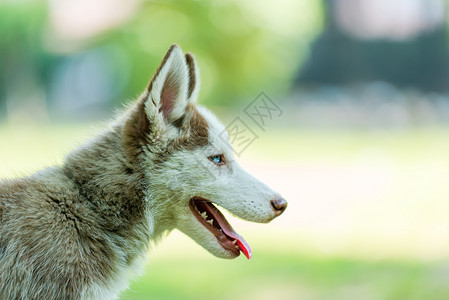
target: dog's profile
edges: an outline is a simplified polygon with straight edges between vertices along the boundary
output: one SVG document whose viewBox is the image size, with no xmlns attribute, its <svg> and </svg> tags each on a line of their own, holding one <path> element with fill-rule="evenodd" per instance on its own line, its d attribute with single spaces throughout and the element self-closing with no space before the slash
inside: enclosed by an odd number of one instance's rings
<svg viewBox="0 0 449 300">
<path fill-rule="evenodd" d="M 178 46 L 172 45 L 145 91 L 109 128 L 67 156 L 62 166 L 48 168 L 25 178 L 0 181 L 0 299 L 114 299 L 126 288 L 133 273 L 141 267 L 151 241 L 159 239 L 164 233 L 177 228 L 214 255 L 224 258 L 235 258 L 242 252 L 250 259 L 251 249 L 244 239 L 234 231 L 215 205 L 219 205 L 240 218 L 256 222 L 269 222 L 285 210 L 287 203 L 281 196 L 244 171 L 235 160 L 223 126 L 210 111 L 196 104 L 199 86 L 198 70 L 193 56 L 188 52 L 185 56 Z"/>
</svg>

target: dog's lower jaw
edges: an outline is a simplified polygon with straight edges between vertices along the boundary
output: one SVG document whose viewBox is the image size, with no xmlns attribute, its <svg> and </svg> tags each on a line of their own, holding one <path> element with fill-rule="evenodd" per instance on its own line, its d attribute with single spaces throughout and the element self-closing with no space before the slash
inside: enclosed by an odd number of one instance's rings
<svg viewBox="0 0 449 300">
<path fill-rule="evenodd" d="M 201 197 L 193 197 L 189 202 L 189 207 L 192 214 L 195 217 L 199 224 L 213 235 L 220 246 L 228 252 L 238 257 L 241 251 L 249 260 L 251 257 L 252 251 L 248 243 L 236 232 L 234 230 L 228 222 L 225 217 L 215 205 L 210 201 Z"/>
<path fill-rule="evenodd" d="M 221 244 L 217 243 L 217 248 L 217 249 L 218 250 L 213 253 L 209 251 L 210 253 L 219 258 L 226 259 L 234 259 L 240 256 L 240 252 L 238 253 L 231 251 L 225 249 Z M 218 247 L 222 247 L 220 248 L 218 248 Z"/>
</svg>

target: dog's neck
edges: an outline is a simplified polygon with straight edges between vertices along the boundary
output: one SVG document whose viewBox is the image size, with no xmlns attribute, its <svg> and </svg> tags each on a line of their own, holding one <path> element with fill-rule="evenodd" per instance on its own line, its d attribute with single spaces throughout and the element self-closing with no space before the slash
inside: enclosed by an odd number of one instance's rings
<svg viewBox="0 0 449 300">
<path fill-rule="evenodd" d="M 145 198 L 145 181 L 142 173 L 127 161 L 122 140 L 122 127 L 116 126 L 90 141 L 85 147 L 81 147 L 69 154 L 63 166 L 63 170 L 67 177 L 75 183 L 80 193 L 80 198 L 87 202 L 94 212 L 100 225 L 107 229 L 120 235 L 125 235 L 134 230 L 136 226 L 141 226 L 147 222 Z M 151 237 L 147 236 L 147 241 Z M 151 234 L 147 232 L 145 235 Z"/>
</svg>

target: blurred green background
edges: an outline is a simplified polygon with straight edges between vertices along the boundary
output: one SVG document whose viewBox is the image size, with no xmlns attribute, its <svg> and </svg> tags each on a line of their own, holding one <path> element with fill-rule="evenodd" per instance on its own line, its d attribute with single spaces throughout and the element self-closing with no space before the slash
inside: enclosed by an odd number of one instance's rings
<svg viewBox="0 0 449 300">
<path fill-rule="evenodd" d="M 449 106 L 448 85 L 449 67 L 447 0 L 353 0 L 209 1 L 77 0 L 19 1 L 0 1 L 0 178 L 23 176 L 49 165 L 61 163 L 66 153 L 87 140 L 105 125 L 113 114 L 142 91 L 170 45 L 176 43 L 197 57 L 203 83 L 199 102 L 210 108 L 228 125 L 238 116 L 259 136 L 238 158 L 245 168 L 279 192 L 289 201 L 289 207 L 283 216 L 269 224 L 251 224 L 229 216 L 230 222 L 252 245 L 254 256 L 249 262 L 242 257 L 231 261 L 215 258 L 179 232 L 173 232 L 150 251 L 145 271 L 120 298 L 129 299 L 449 299 L 449 186 L 446 181 L 449 177 Z M 283 112 L 265 119 L 264 127 L 259 127 L 245 112 L 263 91 Z"/>
</svg>

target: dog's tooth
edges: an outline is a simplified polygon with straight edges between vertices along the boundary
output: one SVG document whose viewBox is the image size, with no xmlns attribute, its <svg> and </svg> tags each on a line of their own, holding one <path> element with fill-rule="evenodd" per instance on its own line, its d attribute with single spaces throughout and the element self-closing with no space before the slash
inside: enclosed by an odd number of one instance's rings
<svg viewBox="0 0 449 300">
<path fill-rule="evenodd" d="M 234 240 L 231 242 L 235 245 L 237 241 L 238 240 Z"/>
<path fill-rule="evenodd" d="M 212 225 L 213 225 L 213 219 L 209 220 L 206 221 Z"/>
<path fill-rule="evenodd" d="M 204 212 L 202 213 L 201 214 L 202 218 L 206 219 L 207 218 L 207 214 L 208 213 Z"/>
</svg>

